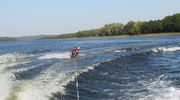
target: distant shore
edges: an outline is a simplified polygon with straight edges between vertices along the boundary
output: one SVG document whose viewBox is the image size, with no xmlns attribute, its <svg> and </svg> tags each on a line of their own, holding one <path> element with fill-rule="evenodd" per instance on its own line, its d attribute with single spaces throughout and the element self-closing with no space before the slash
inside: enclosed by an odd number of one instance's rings
<svg viewBox="0 0 180 100">
<path fill-rule="evenodd" d="M 180 35 L 180 32 L 175 32 L 171 33 L 155 33 L 143 34 L 129 35 L 120 35 L 106 36 L 101 36 L 87 37 L 79 37 L 65 38 L 61 38 L 47 39 L 35 39 L 38 40 L 50 40 L 65 39 L 74 39 L 89 38 L 104 38 L 119 37 L 132 37 L 147 36 L 167 36 L 176 35 Z M 22 40 L 18 40 L 18 37 L 16 38 L 11 39 L 11 37 L 7 37 L 9 38 L 5 37 L 5 38 L 1 37 L 0 39 L 0 43 L 1 42 L 5 41 L 3 42 L 11 41 L 20 41 Z"/>
<path fill-rule="evenodd" d="M 17 41 L 17 38 L 13 37 L 0 37 L 0 41 L 2 42 L 13 41 Z"/>
<path fill-rule="evenodd" d="M 79 37 L 65 38 L 58 38 L 61 39 L 75 39 L 88 38 L 105 38 L 118 37 L 133 37 L 146 36 L 167 36 L 180 35 L 180 32 L 176 32 L 178 33 L 155 33 L 145 34 L 131 35 L 120 35 L 106 36 L 102 36 L 88 37 Z M 49 40 L 55 40 L 53 39 L 46 39 Z M 45 38 L 44 40 L 46 40 Z"/>
<path fill-rule="evenodd" d="M 173 35 L 180 35 L 180 32 L 175 32 L 173 33 L 155 33 L 145 34 L 133 35 L 134 36 L 160 36 Z"/>
</svg>

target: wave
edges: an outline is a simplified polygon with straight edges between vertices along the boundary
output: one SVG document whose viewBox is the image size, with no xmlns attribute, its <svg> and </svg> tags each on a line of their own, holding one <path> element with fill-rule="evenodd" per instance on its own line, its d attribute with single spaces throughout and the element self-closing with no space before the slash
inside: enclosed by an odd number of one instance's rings
<svg viewBox="0 0 180 100">
<path fill-rule="evenodd" d="M 155 99 L 156 100 L 180 100 L 180 94 L 179 96 L 180 92 L 180 89 L 178 89 L 173 87 L 169 87 L 162 90 L 165 92 L 161 95 L 156 96 Z"/>
<path fill-rule="evenodd" d="M 151 50 L 156 53 L 159 52 L 168 52 L 179 51 L 180 49 L 180 47 L 169 47 L 171 48 L 163 47 L 158 47 L 160 48 L 155 48 Z"/>
<path fill-rule="evenodd" d="M 77 70 L 72 70 L 59 73 L 56 72 L 56 70 L 52 69 L 52 67 L 42 72 L 39 76 L 34 79 L 30 80 L 22 81 L 20 82 L 24 85 L 20 85 L 19 88 L 22 88 L 22 91 L 16 91 L 18 92 L 11 90 L 16 93 L 15 94 L 18 99 L 19 100 L 33 100 L 31 99 L 40 100 L 49 100 L 52 96 L 53 92 L 54 93 L 60 92 L 62 94 L 66 94 L 65 87 L 67 85 L 72 81 L 74 81 L 76 76 L 78 76 L 82 73 L 88 72 L 88 71 L 92 70 L 98 66 L 103 63 L 103 62 L 95 64 L 94 64 L 83 69 Z M 5 87 L 1 88 L 0 89 L 0 99 L 3 100 L 9 94 L 9 90 L 12 86 L 14 82 L 15 78 L 12 72 L 19 72 L 28 70 L 32 69 L 37 66 L 32 66 L 28 68 L 23 68 L 11 71 L 8 71 L 11 73 L 0 74 L 0 79 L 4 82 L 0 82 L 0 85 Z M 179 100 L 179 96 L 176 94 L 179 94 L 180 92 L 179 90 L 173 87 L 166 87 L 163 91 L 164 94 L 156 95 L 156 99 L 154 100 L 164 100 L 165 97 L 171 98 L 172 96 L 170 95 L 172 95 Z M 66 52 L 62 53 L 47 53 L 44 55 L 37 58 L 41 60 L 44 59 L 51 59 L 55 58 L 62 59 L 69 59 L 71 55 L 70 52 Z M 9 62 L 9 59 L 15 62 L 15 66 L 17 64 L 23 63 L 21 62 L 17 62 L 16 57 L 18 57 L 18 55 L 23 58 L 24 58 L 24 56 L 19 54 L 5 55 L 1 57 L 3 58 L 7 58 L 6 60 L 2 60 L 0 63 L 2 63 L 4 64 Z M 174 51 L 180 50 L 180 47 L 166 48 L 160 47 L 162 48 L 156 48 L 155 50 L 157 50 L 157 52 L 163 52 Z M 167 82 L 162 81 L 158 81 L 148 85 L 154 85 L 152 84 L 159 85 L 158 82 L 162 83 L 162 84 Z M 126 50 L 115 50 L 111 52 L 123 52 Z M 105 62 L 107 62 L 113 60 L 115 59 L 111 59 L 104 61 Z M 154 52 L 156 52 L 156 51 L 153 51 L 154 49 L 152 49 L 153 53 Z M 84 54 L 79 55 L 82 56 L 84 56 Z M 156 92 L 156 89 L 155 91 L 151 90 L 151 91 Z M 157 90 L 157 91 L 161 92 L 162 91 Z M 3 84 L 8 83 L 5 85 Z M 159 92 L 155 93 L 158 94 L 158 93 Z"/>
<path fill-rule="evenodd" d="M 0 87 L 1 85 L 0 90 L 0 100 L 5 100 L 9 93 L 9 90 L 12 85 L 13 85 L 15 78 L 14 74 L 10 73 L 4 73 L 6 74 L 1 74 L 0 77 L 1 82 L 0 80 Z"/>
<path fill-rule="evenodd" d="M 66 94 L 65 87 L 66 86 L 72 81 L 75 81 L 75 77 L 81 75 L 79 74 L 85 73 L 97 67 L 101 64 L 109 61 L 113 60 L 115 59 L 110 59 L 103 62 L 91 65 L 92 66 L 87 66 L 86 68 L 78 70 L 74 70 L 58 73 L 53 69 L 49 69 L 44 72 L 38 77 L 36 79 L 26 83 L 25 87 L 23 87 L 23 91 L 22 91 L 17 94 L 19 99 L 20 100 L 30 100 L 34 99 L 43 100 L 49 100 L 52 96 L 53 98 L 53 93 L 55 93 Z M 163 96 L 165 95 L 172 99 L 170 95 L 167 95 L 170 94 L 177 97 L 178 99 L 176 100 L 179 100 L 179 96 L 173 93 L 175 92 L 179 93 L 179 90 L 173 87 L 169 87 L 161 88 L 153 87 L 154 85 L 157 86 L 166 86 L 166 81 L 156 81 L 144 86 L 148 86 L 148 90 L 154 93 L 149 95 L 146 97 L 139 99 L 142 100 L 147 99 L 152 96 L 156 98 L 155 100 L 163 100 L 164 97 Z M 39 57 L 39 59 L 48 59 L 57 58 L 61 59 L 64 58 L 68 58 L 70 57 L 70 53 L 66 52 L 67 53 L 50 53 L 43 56 Z M 154 95 L 155 94 L 158 94 L 158 92 L 163 92 L 164 94 Z M 169 50 L 171 49 L 167 48 L 163 51 L 171 51 Z M 116 50 L 118 51 L 111 51 L 114 52 L 123 52 L 120 50 Z M 163 91 L 159 91 L 162 89 L 163 89 Z M 169 94 L 166 94 L 164 93 L 168 93 Z M 158 52 L 160 52 L 159 50 Z M 161 84 L 158 84 L 159 83 Z M 155 90 L 156 89 L 158 90 Z"/>
<path fill-rule="evenodd" d="M 51 59 L 55 58 L 60 59 L 67 59 L 71 58 L 71 53 L 69 52 L 66 52 L 62 53 L 49 53 L 45 54 L 42 56 L 38 57 L 39 60 L 47 59 Z M 79 56 L 84 56 L 87 54 L 81 54 L 83 53 L 79 54 Z"/>
<path fill-rule="evenodd" d="M 14 73 L 14 71 L 18 71 L 16 70 L 9 70 L 8 68 L 22 64 L 28 63 L 25 58 L 27 57 L 27 55 L 15 53 L 11 53 L 13 54 L 5 54 L 0 56 L 0 81 L 1 79 L 0 84 L 1 88 L 0 89 L 0 100 L 4 100 L 8 99 L 8 96 L 11 95 L 11 91 L 10 91 L 12 87 L 16 82 L 16 77 Z"/>
<path fill-rule="evenodd" d="M 90 71 L 88 70 L 93 70 L 94 68 L 100 64 L 101 63 L 97 63 L 87 67 L 84 69 L 68 71 L 67 72 L 59 73 L 56 76 L 55 73 L 58 73 L 55 70 L 51 69 L 46 70 L 45 72 L 34 80 L 32 80 L 28 82 L 26 82 L 23 88 L 23 91 L 20 91 L 17 95 L 18 100 L 30 100 L 34 99 L 41 100 L 48 100 L 53 96 L 53 92 L 54 93 L 60 92 L 62 94 L 66 94 L 65 87 L 65 86 L 69 84 L 69 82 L 74 81 L 76 76 L 80 75 L 82 73 Z"/>
<path fill-rule="evenodd" d="M 44 55 L 39 57 L 38 59 L 42 60 L 43 59 L 53 59 L 54 58 L 61 59 L 65 58 L 63 59 L 69 59 L 71 57 L 71 53 L 69 52 L 66 52 L 62 53 L 48 53 Z"/>
<path fill-rule="evenodd" d="M 10 67 L 15 66 L 21 64 L 23 64 L 29 62 L 29 61 L 25 58 L 29 56 L 29 57 L 33 55 L 29 55 L 14 53 L 10 54 L 5 54 L 0 56 L 1 61 L 0 59 L 0 66 L 2 70 L 2 66 L 3 68 L 7 67 Z"/>
<path fill-rule="evenodd" d="M 148 99 L 152 100 L 150 99 L 157 100 L 180 100 L 180 89 L 176 88 L 170 84 L 173 82 L 162 79 L 164 78 L 164 75 L 162 75 L 158 77 L 159 78 L 155 80 L 152 82 L 148 82 L 150 83 L 145 82 L 144 85 L 149 92 L 149 94 L 145 96 L 144 97 L 139 99 L 140 100 L 148 100 L 146 99 L 150 100 Z"/>
<path fill-rule="evenodd" d="M 54 71 L 57 71 L 53 69 L 49 69 L 42 72 L 39 76 L 34 79 L 30 80 L 16 80 L 16 76 L 14 74 L 18 72 L 21 72 L 30 70 L 36 67 L 37 67 L 37 65 L 35 66 L 31 65 L 27 67 L 17 68 L 13 69 L 14 66 L 16 66 L 20 64 L 24 64 L 29 60 L 29 62 L 32 62 L 28 59 L 26 60 L 25 60 L 28 55 L 18 54 L 6 54 L 0 56 L 3 60 L 1 60 L 0 65 L 0 72 L 2 72 L 0 75 L 0 85 L 4 87 L 1 87 L 0 90 L 0 100 L 3 100 L 16 97 L 19 100 L 30 100 L 34 99 L 41 100 L 49 100 L 49 99 L 52 95 L 52 93 L 58 92 L 65 93 L 64 88 L 70 81 L 74 81 L 75 77 L 81 73 L 84 72 L 94 68 L 92 66 L 85 69 L 79 70 L 80 71 L 75 70 L 69 71 L 62 73 L 58 73 Z M 60 58 L 70 58 L 70 53 L 66 52 L 67 53 L 51 53 L 47 54 L 44 56 L 39 57 L 39 59 L 43 59 Z M 83 54 L 79 56 L 83 56 L 86 54 Z M 40 66 L 43 63 L 39 63 Z M 23 59 L 24 59 L 24 61 L 20 60 Z M 9 69 L 9 67 L 12 67 L 12 68 Z M 17 84 L 21 83 L 20 84 L 20 85 Z M 18 89 L 13 89 L 16 88 Z M 19 90 L 20 88 L 20 92 Z"/>
<path fill-rule="evenodd" d="M 121 52 L 125 52 L 127 50 L 116 50 L 113 52 L 117 53 Z"/>
<path fill-rule="evenodd" d="M 25 58 L 25 55 L 23 55 L 16 53 L 12 53 L 14 54 L 5 54 L 0 56 L 0 60 L 1 58 L 0 63 L 1 64 L 8 64 L 9 66 L 15 65 L 13 64 L 19 61 L 17 60 L 20 60 L 21 58 L 21 60 Z M 11 64 L 12 64 L 13 65 L 11 65 Z"/>
</svg>

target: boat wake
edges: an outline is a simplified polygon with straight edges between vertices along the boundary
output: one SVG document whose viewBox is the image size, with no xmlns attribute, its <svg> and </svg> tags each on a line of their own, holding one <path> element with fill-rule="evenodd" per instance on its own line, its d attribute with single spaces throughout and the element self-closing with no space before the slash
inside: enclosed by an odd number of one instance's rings
<svg viewBox="0 0 180 100">
<path fill-rule="evenodd" d="M 180 100 L 180 89 L 176 88 L 173 85 L 172 87 L 172 82 L 170 81 L 168 81 L 164 79 L 164 75 L 162 75 L 160 76 L 155 80 L 151 82 L 151 79 L 149 82 L 145 81 L 147 82 L 143 82 L 144 88 L 145 86 L 146 91 L 147 91 L 149 92 L 145 94 L 147 95 L 143 97 L 138 100 Z"/>
<path fill-rule="evenodd" d="M 137 85 L 134 79 L 141 77 L 144 78 L 141 74 L 148 72 L 153 70 L 149 66 L 149 65 L 153 63 L 149 61 L 150 56 L 145 53 L 152 52 L 156 54 L 162 53 L 179 51 L 180 47 L 176 46 L 172 47 L 156 47 L 154 46 L 147 49 L 138 47 L 138 49 L 129 47 L 124 47 L 116 49 L 110 48 L 109 49 L 90 52 L 84 51 L 77 58 L 77 69 L 74 69 L 74 61 L 71 57 L 71 52 L 55 52 L 43 53 L 25 54 L 12 53 L 0 55 L 0 87 L 0 100 L 51 100 L 55 94 L 61 94 L 62 98 L 68 94 L 67 89 L 70 83 L 75 81 L 75 77 L 78 76 L 82 78 L 84 74 L 88 74 L 84 81 L 87 81 L 87 77 L 92 83 L 92 80 L 96 79 L 96 75 L 100 75 L 93 84 L 95 89 L 89 91 L 95 91 L 91 93 L 96 93 L 96 91 L 101 91 L 101 93 L 109 92 L 109 94 L 115 97 L 119 96 L 119 92 L 128 90 L 128 94 L 131 89 L 119 90 L 111 88 L 106 84 L 104 82 L 110 83 L 113 87 L 117 85 L 118 88 L 125 88 Z M 138 100 L 180 100 L 180 90 L 174 86 L 173 86 L 171 82 L 163 79 L 164 75 L 159 77 L 157 74 L 158 79 L 149 79 L 149 81 L 141 81 L 144 87 L 143 88 L 146 92 L 146 93 L 139 95 L 139 93 L 135 94 L 129 94 L 132 96 L 139 96 Z M 155 72 L 149 73 L 153 78 Z M 84 91 L 88 93 L 85 89 L 80 87 L 81 88 L 80 92 L 84 89 Z M 125 84 L 121 81 L 128 82 Z M 95 75 L 95 77 L 91 77 L 91 75 Z M 101 69 L 95 69 L 99 67 Z M 122 94 L 120 98 L 125 94 Z M 97 90 L 100 88 L 102 90 Z M 147 52 L 144 52 L 145 49 Z M 124 96 L 127 97 L 127 94 Z M 94 86 L 97 85 L 98 87 Z"/>
<path fill-rule="evenodd" d="M 155 48 L 151 50 L 156 53 L 157 52 L 168 52 L 179 51 L 180 49 L 180 47 L 168 47 L 170 48 L 164 47 L 158 47 L 160 48 Z"/>
<path fill-rule="evenodd" d="M 63 53 L 50 53 L 44 54 L 44 55 L 39 57 L 39 59 L 42 59 L 40 60 L 45 59 L 51 59 L 55 58 L 60 59 L 69 59 L 71 57 L 71 53 L 70 52 L 67 52 Z"/>
</svg>

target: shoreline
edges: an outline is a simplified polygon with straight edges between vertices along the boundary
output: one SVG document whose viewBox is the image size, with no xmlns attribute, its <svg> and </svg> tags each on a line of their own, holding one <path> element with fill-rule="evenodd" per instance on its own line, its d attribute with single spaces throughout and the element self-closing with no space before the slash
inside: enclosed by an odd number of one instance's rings
<svg viewBox="0 0 180 100">
<path fill-rule="evenodd" d="M 78 37 L 68 38 L 64 38 L 50 39 L 41 39 L 44 40 L 52 40 L 65 39 L 77 39 L 90 38 L 107 38 L 120 37 L 137 37 L 150 36 L 171 36 L 180 35 L 180 32 L 175 32 L 177 33 L 156 33 L 144 34 L 140 34 L 136 35 L 138 34 L 134 35 L 120 35 L 106 36 L 102 36 L 88 37 Z"/>
<path fill-rule="evenodd" d="M 169 36 L 180 35 L 180 32 L 173 32 L 171 33 L 155 33 L 143 34 L 129 35 L 120 35 L 106 36 L 101 36 L 87 37 L 78 37 L 66 38 L 62 38 L 48 39 L 35 39 L 38 40 L 51 40 L 66 39 L 77 39 L 92 38 L 106 38 L 121 37 L 136 37 L 151 36 Z M 10 40 L 6 41 L 8 40 L 4 41 L 5 40 L 1 41 L 0 39 L 0 42 L 8 42 L 21 41 L 19 40 Z"/>
</svg>

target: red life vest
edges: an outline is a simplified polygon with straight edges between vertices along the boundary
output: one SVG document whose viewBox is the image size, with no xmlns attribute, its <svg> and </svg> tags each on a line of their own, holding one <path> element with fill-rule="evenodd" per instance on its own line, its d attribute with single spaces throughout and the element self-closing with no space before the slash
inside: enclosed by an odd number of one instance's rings
<svg viewBox="0 0 180 100">
<path fill-rule="evenodd" d="M 72 56 L 75 57 L 77 54 L 77 49 L 75 47 L 72 52 Z"/>
</svg>

